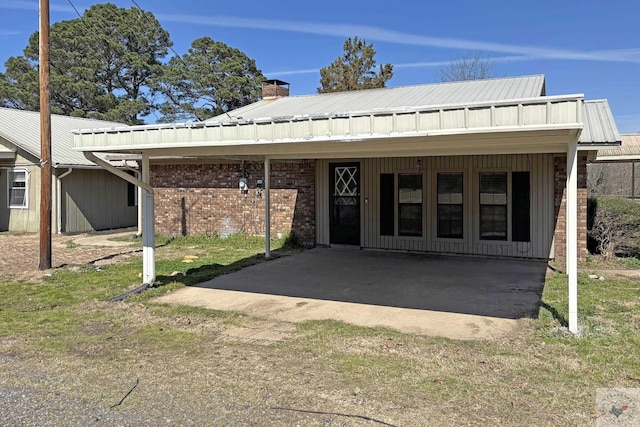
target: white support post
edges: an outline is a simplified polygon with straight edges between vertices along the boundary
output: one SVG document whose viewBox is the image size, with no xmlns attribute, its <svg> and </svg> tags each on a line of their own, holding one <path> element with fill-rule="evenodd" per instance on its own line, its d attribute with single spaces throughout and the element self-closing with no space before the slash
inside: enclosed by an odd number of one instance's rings
<svg viewBox="0 0 640 427">
<path fill-rule="evenodd" d="M 154 201 L 153 192 L 149 191 L 145 189 L 143 198 L 141 199 L 143 213 L 142 217 L 143 223 L 143 283 L 151 285 L 155 282 L 155 238 L 154 215 Z M 145 184 L 150 185 L 150 178 L 149 157 L 146 153 L 142 155 L 141 170 L 142 180 Z"/>
<path fill-rule="evenodd" d="M 578 334 L 578 310 L 577 273 L 578 243 L 577 238 L 578 230 L 578 205 L 577 168 L 578 164 L 577 151 L 577 141 L 571 141 L 567 151 L 567 174 L 566 197 L 566 269 L 568 277 L 569 323 L 569 331 L 574 334 Z"/>
<path fill-rule="evenodd" d="M 264 165 L 264 183 L 265 187 L 264 191 L 265 197 L 265 258 L 270 258 L 270 159 L 265 156 Z"/>
</svg>

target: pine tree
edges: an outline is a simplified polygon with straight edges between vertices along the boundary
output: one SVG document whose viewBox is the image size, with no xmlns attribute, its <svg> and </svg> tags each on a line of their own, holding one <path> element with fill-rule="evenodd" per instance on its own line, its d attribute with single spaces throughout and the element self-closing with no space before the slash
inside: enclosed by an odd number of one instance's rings
<svg viewBox="0 0 640 427">
<path fill-rule="evenodd" d="M 325 93 L 385 87 L 386 82 L 393 76 L 393 66 L 388 63 L 380 66 L 378 72 L 375 71 L 376 63 L 375 56 L 376 52 L 372 43 L 367 44 L 365 39 L 360 40 L 356 35 L 353 39 L 349 38 L 343 44 L 344 53 L 339 57 L 330 65 L 321 69 L 320 72 L 321 77 L 320 82 L 321 86 L 317 89 L 318 93 Z"/>
</svg>

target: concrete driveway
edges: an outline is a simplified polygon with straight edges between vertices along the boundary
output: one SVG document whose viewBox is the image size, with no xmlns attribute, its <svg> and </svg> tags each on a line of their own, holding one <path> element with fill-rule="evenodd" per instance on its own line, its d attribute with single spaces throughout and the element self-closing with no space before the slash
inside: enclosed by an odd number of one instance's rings
<svg viewBox="0 0 640 427">
<path fill-rule="evenodd" d="M 339 249 L 317 248 L 252 266 L 198 285 L 184 288 L 156 299 L 166 303 L 191 305 L 221 310 L 235 310 L 262 317 L 286 321 L 333 319 L 364 326 L 383 326 L 406 332 L 462 339 L 489 338 L 501 337 L 517 331 L 522 319 L 536 317 L 547 266 L 546 262 L 472 258 Z"/>
</svg>

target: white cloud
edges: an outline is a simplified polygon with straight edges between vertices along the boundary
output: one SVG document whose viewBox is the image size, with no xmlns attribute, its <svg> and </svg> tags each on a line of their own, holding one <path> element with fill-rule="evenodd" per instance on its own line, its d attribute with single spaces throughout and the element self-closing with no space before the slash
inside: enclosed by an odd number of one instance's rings
<svg viewBox="0 0 640 427">
<path fill-rule="evenodd" d="M 17 35 L 21 33 L 18 31 L 8 30 L 0 29 L 0 37 L 7 37 Z"/>
<path fill-rule="evenodd" d="M 445 66 L 450 64 L 451 60 L 445 60 L 441 61 L 434 61 L 418 62 L 393 64 L 394 69 L 405 68 L 432 68 Z M 487 60 L 494 63 L 503 63 L 524 61 L 540 59 L 546 59 L 537 57 L 521 55 L 514 56 L 488 57 Z M 272 77 L 305 74 L 319 73 L 319 68 L 314 68 L 312 69 L 288 70 L 282 71 L 264 72 L 264 74 Z"/>
<path fill-rule="evenodd" d="M 355 34 L 368 40 L 406 45 L 423 46 L 471 51 L 489 52 L 532 57 L 539 59 L 583 60 L 587 61 L 640 63 L 640 49 L 617 49 L 594 51 L 584 51 L 488 42 L 474 40 L 439 37 L 416 35 L 370 26 L 321 23 L 258 19 L 226 16 L 165 15 L 159 14 L 155 16 L 161 21 L 208 26 L 258 29 L 343 37 L 350 37 Z"/>
</svg>

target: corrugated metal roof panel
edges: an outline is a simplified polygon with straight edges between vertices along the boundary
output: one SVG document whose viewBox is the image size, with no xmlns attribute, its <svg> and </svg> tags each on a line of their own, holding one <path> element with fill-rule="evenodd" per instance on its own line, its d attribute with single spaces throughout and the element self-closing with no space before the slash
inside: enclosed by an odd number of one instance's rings
<svg viewBox="0 0 640 427">
<path fill-rule="evenodd" d="M 623 134 L 621 137 L 621 146 L 615 148 L 603 150 L 598 150 L 596 161 L 610 160 L 614 160 L 619 157 L 622 161 L 623 158 L 640 160 L 640 134 Z"/>
<path fill-rule="evenodd" d="M 544 93 L 544 75 L 529 76 L 442 83 L 342 92 L 326 94 L 284 97 L 273 100 L 264 100 L 232 111 L 208 120 L 208 122 L 225 121 L 230 117 L 247 119 L 332 114 L 346 112 L 374 112 L 380 109 L 394 109 L 423 107 L 445 105 L 458 105 L 466 103 L 508 100 L 539 97 Z"/>
<path fill-rule="evenodd" d="M 610 144 L 620 143 L 621 138 L 607 100 L 591 100 L 584 103 L 585 107 L 583 116 L 584 128 L 581 134 L 579 142 L 582 144 Z"/>
<path fill-rule="evenodd" d="M 79 128 L 103 128 L 122 127 L 127 125 L 120 123 L 87 119 L 56 115 L 51 115 L 51 137 L 52 159 L 53 165 L 93 165 L 93 163 L 87 160 L 81 152 L 73 150 L 74 138 L 72 131 Z M 19 147 L 39 158 L 40 158 L 40 113 L 0 107 L 0 136 Z"/>
</svg>

